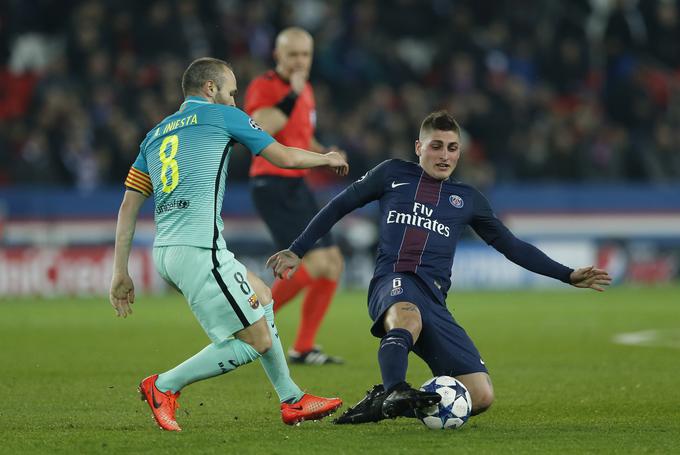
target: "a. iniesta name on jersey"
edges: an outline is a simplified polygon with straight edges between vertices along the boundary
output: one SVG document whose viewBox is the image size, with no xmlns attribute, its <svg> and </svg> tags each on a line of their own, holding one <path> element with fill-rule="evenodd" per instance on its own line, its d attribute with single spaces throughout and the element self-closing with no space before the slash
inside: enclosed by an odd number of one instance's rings
<svg viewBox="0 0 680 455">
<path fill-rule="evenodd" d="M 179 128 L 186 127 L 184 126 L 194 125 L 198 124 L 197 114 L 187 115 L 186 117 L 171 121 L 163 127 L 162 134 L 166 134 Z M 156 129 L 155 136 L 161 135 L 161 129 L 160 127 Z"/>
</svg>

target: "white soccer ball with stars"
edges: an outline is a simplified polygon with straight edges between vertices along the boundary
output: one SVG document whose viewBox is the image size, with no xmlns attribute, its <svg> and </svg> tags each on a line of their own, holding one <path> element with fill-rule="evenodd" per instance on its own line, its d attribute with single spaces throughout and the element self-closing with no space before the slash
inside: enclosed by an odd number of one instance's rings
<svg viewBox="0 0 680 455">
<path fill-rule="evenodd" d="M 472 408 L 472 403 L 469 392 L 461 382 L 452 377 L 446 376 L 438 376 L 430 379 L 421 386 L 420 390 L 431 392 L 435 392 L 441 395 L 442 399 L 439 403 L 427 408 L 416 410 L 417 417 L 430 429 L 457 429 L 464 425 L 470 416 Z"/>
</svg>

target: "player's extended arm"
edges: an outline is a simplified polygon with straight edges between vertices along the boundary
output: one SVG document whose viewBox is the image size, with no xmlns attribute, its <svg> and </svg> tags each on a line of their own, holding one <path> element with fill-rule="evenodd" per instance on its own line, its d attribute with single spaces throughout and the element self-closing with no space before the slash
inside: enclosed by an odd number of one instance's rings
<svg viewBox="0 0 680 455">
<path fill-rule="evenodd" d="M 350 212 L 372 201 L 380 199 L 384 193 L 385 181 L 388 177 L 391 163 L 395 160 L 386 160 L 371 170 L 332 199 L 310 222 L 303 232 L 291 245 L 288 250 L 283 250 L 270 257 L 266 263 L 267 267 L 272 268 L 275 276 L 279 278 L 286 278 L 289 271 L 296 271 L 301 259 L 312 246 L 331 229 L 334 224 Z"/>
<path fill-rule="evenodd" d="M 256 110 L 252 113 L 252 117 L 265 131 L 271 135 L 275 135 L 284 128 L 289 118 L 277 107 L 265 107 Z"/>
<path fill-rule="evenodd" d="M 311 141 L 310 151 L 317 153 L 323 154 L 329 152 L 336 152 L 340 154 L 343 158 L 347 160 L 347 153 L 343 150 L 336 146 L 332 145 L 327 147 L 320 143 L 317 139 L 313 137 Z"/>
<path fill-rule="evenodd" d="M 359 207 L 363 206 L 366 202 L 361 200 L 353 185 L 344 190 L 329 202 L 310 222 L 304 231 L 291 245 L 288 249 L 277 252 L 267 260 L 266 267 L 271 268 L 275 276 L 283 279 L 295 272 L 302 258 L 313 245 L 331 229 L 333 225 L 347 214 Z"/>
<path fill-rule="evenodd" d="M 343 176 L 348 174 L 349 167 L 344 157 L 337 152 L 333 151 L 323 154 L 319 154 L 293 147 L 288 147 L 274 141 L 263 149 L 260 153 L 261 156 L 276 166 L 283 168 L 287 168 L 300 169 L 327 166 L 335 169 L 336 173 Z"/>
<path fill-rule="evenodd" d="M 580 288 L 589 288 L 599 291 L 604 291 L 603 287 L 611 284 L 611 278 L 606 271 L 590 266 L 574 270 L 555 261 L 535 246 L 516 238 L 508 229 L 505 234 L 493 241 L 491 245 L 513 262 L 533 272 L 554 278 Z"/>
<path fill-rule="evenodd" d="M 553 278 L 580 288 L 589 288 L 600 291 L 604 290 L 603 286 L 610 284 L 611 280 L 606 271 L 591 266 L 574 270 L 553 260 L 538 248 L 517 238 L 495 215 L 485 197 L 477 191 L 473 196 L 474 210 L 474 215 L 470 225 L 480 237 L 511 261 L 532 272 Z"/>
<path fill-rule="evenodd" d="M 111 304 L 119 317 L 127 317 L 128 314 L 133 314 L 130 305 L 135 301 L 134 284 L 128 272 L 128 262 L 139 211 L 147 197 L 135 191 L 127 190 L 125 194 L 119 210 L 116 231 L 114 260 L 113 273 L 109 297 Z"/>
</svg>

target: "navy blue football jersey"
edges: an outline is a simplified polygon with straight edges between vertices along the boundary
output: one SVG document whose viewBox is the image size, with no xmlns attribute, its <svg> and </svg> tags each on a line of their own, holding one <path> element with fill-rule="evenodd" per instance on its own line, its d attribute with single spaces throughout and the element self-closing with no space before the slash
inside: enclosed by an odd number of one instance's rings
<svg viewBox="0 0 680 455">
<path fill-rule="evenodd" d="M 436 298 L 443 303 L 451 284 L 451 270 L 458 240 L 466 227 L 470 226 L 483 240 L 505 255 L 512 261 L 532 271 L 555 278 L 568 283 L 570 274 L 573 270 L 554 261 L 533 246 L 516 238 L 494 214 L 486 198 L 475 187 L 451 179 L 438 180 L 429 176 L 418 163 L 392 159 L 381 163 L 343 191 L 321 210 L 289 249 L 300 257 L 345 214 L 374 200 L 378 200 L 381 213 L 379 224 L 379 242 L 374 277 L 395 272 L 415 273 L 428 286 Z"/>
</svg>

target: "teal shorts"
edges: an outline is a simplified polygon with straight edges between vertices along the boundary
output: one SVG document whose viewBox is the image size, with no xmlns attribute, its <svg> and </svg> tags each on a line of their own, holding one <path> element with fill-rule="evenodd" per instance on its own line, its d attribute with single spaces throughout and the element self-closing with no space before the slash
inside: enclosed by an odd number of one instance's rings
<svg viewBox="0 0 680 455">
<path fill-rule="evenodd" d="M 253 324 L 264 316 L 264 310 L 247 278 L 247 268 L 235 259 L 233 253 L 226 249 L 214 250 L 189 246 L 163 246 L 153 248 L 153 256 L 156 269 L 165 280 L 180 291 L 187 300 L 193 313 L 213 343 L 219 343 L 231 337 L 235 333 Z"/>
</svg>

